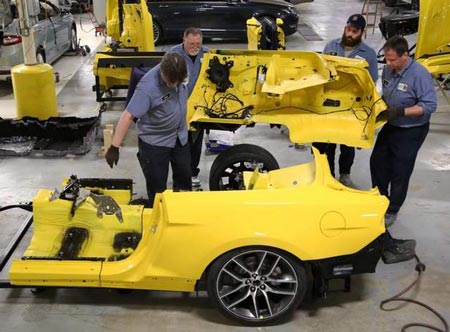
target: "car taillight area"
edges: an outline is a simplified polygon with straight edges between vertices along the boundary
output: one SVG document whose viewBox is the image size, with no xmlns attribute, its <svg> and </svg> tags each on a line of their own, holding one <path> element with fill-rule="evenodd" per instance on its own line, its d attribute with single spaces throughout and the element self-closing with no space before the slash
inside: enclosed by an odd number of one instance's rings
<svg viewBox="0 0 450 332">
<path fill-rule="evenodd" d="M 2 41 L 2 45 L 5 46 L 10 46 L 18 44 L 22 42 L 22 37 L 19 35 L 3 35 Z"/>
</svg>

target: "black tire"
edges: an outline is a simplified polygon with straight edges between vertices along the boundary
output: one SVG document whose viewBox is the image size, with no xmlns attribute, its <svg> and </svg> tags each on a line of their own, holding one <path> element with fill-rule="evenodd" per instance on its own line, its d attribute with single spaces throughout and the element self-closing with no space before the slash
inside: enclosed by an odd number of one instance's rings
<svg viewBox="0 0 450 332">
<path fill-rule="evenodd" d="M 77 50 L 78 43 L 77 34 L 76 26 L 74 24 L 71 28 L 70 37 L 69 35 L 70 45 L 70 51 L 74 51 L 73 52 Z"/>
<path fill-rule="evenodd" d="M 207 287 L 208 295 L 216 308 L 226 316 L 244 325 L 257 326 L 281 323 L 289 318 L 302 301 L 307 289 L 307 279 L 305 267 L 294 257 L 283 251 L 273 248 L 255 246 L 240 248 L 225 254 L 212 263 L 207 273 Z"/>
<path fill-rule="evenodd" d="M 278 34 L 276 22 L 276 18 L 267 16 L 262 16 L 258 18 L 259 23 L 260 22 L 263 27 L 262 32 L 263 30 L 263 35 L 261 36 L 259 46 L 261 50 L 277 50 L 279 42 L 278 41 Z M 268 29 L 270 29 L 270 27 L 274 28 L 275 30 L 270 35 Z M 276 41 L 276 46 L 275 44 Z"/>
<path fill-rule="evenodd" d="M 87 53 L 90 53 L 91 52 L 91 48 L 87 45 L 84 46 L 84 47 Z"/>
<path fill-rule="evenodd" d="M 252 144 L 241 144 L 232 147 L 220 153 L 213 163 L 211 167 L 209 179 L 209 186 L 211 191 L 224 190 L 240 190 L 244 189 L 243 178 L 242 171 L 253 171 L 257 166 L 264 172 L 279 169 L 279 164 L 270 152 L 263 148 Z"/>
<path fill-rule="evenodd" d="M 163 36 L 163 31 L 160 24 L 155 21 L 153 21 L 153 29 L 154 45 L 158 45 L 162 42 Z"/>
<path fill-rule="evenodd" d="M 39 63 L 46 63 L 46 58 L 45 51 L 42 47 L 38 47 L 38 48 L 36 52 L 36 62 Z"/>
</svg>

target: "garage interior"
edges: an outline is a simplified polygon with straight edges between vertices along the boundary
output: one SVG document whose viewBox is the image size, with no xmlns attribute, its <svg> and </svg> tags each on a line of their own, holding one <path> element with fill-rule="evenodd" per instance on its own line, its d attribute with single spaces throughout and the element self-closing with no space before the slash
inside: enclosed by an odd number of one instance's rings
<svg viewBox="0 0 450 332">
<path fill-rule="evenodd" d="M 379 309 L 380 302 L 396 294 L 413 282 L 416 277 L 416 261 L 410 261 L 389 265 L 379 262 L 375 273 L 352 276 L 351 292 L 330 291 L 326 299 L 319 298 L 301 305 L 290 320 L 282 325 L 261 327 L 244 327 L 226 319 L 210 305 L 206 292 L 190 293 L 147 291 L 119 292 L 113 289 L 84 289 L 54 288 L 32 293 L 29 288 L 0 288 L 0 320 L 3 331 L 40 331 L 62 329 L 66 331 L 122 331 L 126 329 L 133 331 L 155 330 L 162 331 L 349 331 L 400 331 L 403 325 L 414 322 L 421 322 L 437 326 L 444 331 L 440 321 L 428 311 L 414 304 L 392 304 L 397 310 L 385 311 Z M 437 91 L 438 108 L 431 118 L 429 133 L 419 153 L 411 179 L 406 201 L 391 231 L 398 238 L 411 238 L 417 241 L 417 254 L 426 266 L 418 287 L 404 296 L 426 303 L 441 313 L 444 318 L 450 318 L 450 201 L 450 107 L 441 91 Z M 138 140 L 135 128 L 130 128 L 122 147 L 118 167 L 111 169 L 99 154 L 103 145 L 103 128 L 109 124 L 116 124 L 124 108 L 124 102 L 108 102 L 101 118 L 101 126 L 89 152 L 82 156 L 68 155 L 58 158 L 35 155 L 22 157 L 0 156 L 0 206 L 31 200 L 40 188 L 59 188 L 62 179 L 74 174 L 81 178 L 129 178 L 134 180 L 135 198 L 146 196 L 145 182 L 136 156 Z M 78 33 L 82 45 L 88 45 L 93 51 L 85 56 L 67 54 L 51 65 L 60 76 L 56 88 L 59 114 L 63 116 L 89 117 L 97 115 L 102 104 L 96 102 L 93 90 L 94 79 L 92 67 L 95 53 L 103 48 L 104 36 L 96 35 L 91 20 L 84 14 L 75 14 Z M 286 38 L 286 50 L 304 50 L 321 52 L 328 41 L 341 36 L 347 18 L 352 14 L 361 12 L 364 3 L 360 0 L 315 0 L 311 2 L 296 5 L 299 15 L 299 32 Z M 310 145 L 303 146 L 291 143 L 283 128 L 270 128 L 266 125 L 257 125 L 253 128 L 241 128 L 230 137 L 234 144 L 249 143 L 263 146 L 274 155 L 281 167 L 291 166 L 311 160 Z M 6 248 L 28 213 L 23 211 L 11 210 L 0 213 L 0 252 Z M 371 189 L 369 163 L 371 149 L 358 149 L 352 169 L 352 180 L 359 189 Z M 7 120 L 15 117 L 15 100 L 10 82 L 0 81 L 0 117 Z M 203 190 L 207 190 L 209 171 L 217 154 L 206 154 L 204 147 L 200 165 L 200 178 Z M 203 44 L 211 49 L 247 49 L 246 41 L 225 42 L 205 40 Z M 385 42 L 378 28 L 368 27 L 365 42 L 378 51 Z M 167 51 L 182 39 L 157 46 L 156 51 Z M 102 17 L 103 1 L 94 1 L 96 16 Z M 384 6 L 383 15 L 389 14 L 392 9 Z M 406 38 L 413 42 L 415 34 Z M 379 64 L 380 74 L 383 65 Z"/>
</svg>

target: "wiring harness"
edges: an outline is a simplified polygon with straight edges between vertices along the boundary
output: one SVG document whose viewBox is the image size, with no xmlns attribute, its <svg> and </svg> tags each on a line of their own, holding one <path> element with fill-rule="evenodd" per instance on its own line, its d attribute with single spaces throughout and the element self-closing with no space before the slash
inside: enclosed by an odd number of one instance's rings
<svg viewBox="0 0 450 332">
<path fill-rule="evenodd" d="M 219 96 L 217 91 L 213 96 L 211 105 L 209 105 L 205 97 L 206 93 L 206 88 L 203 95 L 205 105 L 197 105 L 193 108 L 202 108 L 205 112 L 210 118 L 235 119 L 245 119 L 250 117 L 250 112 L 255 107 L 252 105 L 244 106 L 243 101 L 238 98 L 235 94 L 231 93 L 227 93 L 223 95 Z M 236 104 L 238 105 L 236 108 Z"/>
</svg>

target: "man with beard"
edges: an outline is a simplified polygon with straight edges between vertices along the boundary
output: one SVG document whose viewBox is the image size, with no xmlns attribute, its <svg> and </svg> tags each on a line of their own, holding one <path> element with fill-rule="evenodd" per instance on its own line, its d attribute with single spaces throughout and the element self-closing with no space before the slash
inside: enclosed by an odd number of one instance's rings
<svg viewBox="0 0 450 332">
<path fill-rule="evenodd" d="M 191 27 L 184 31 L 183 41 L 182 43 L 171 48 L 170 52 L 175 52 L 181 54 L 185 60 L 188 70 L 188 89 L 189 97 L 192 92 L 198 78 L 200 72 L 203 54 L 209 50 L 202 45 L 203 36 L 201 30 L 197 28 Z M 200 161 L 201 155 L 204 132 L 203 128 L 195 131 L 189 131 L 188 135 L 191 152 L 192 186 L 197 187 L 201 185 L 200 180 L 198 176 L 200 171 L 198 167 Z"/>
<path fill-rule="evenodd" d="M 333 55 L 351 58 L 362 59 L 366 60 L 369 65 L 368 70 L 374 82 L 378 79 L 377 59 L 375 51 L 361 40 L 366 25 L 366 21 L 362 15 L 358 14 L 353 14 L 348 19 L 342 37 L 331 41 L 325 46 L 323 53 Z M 339 170 L 340 176 L 339 181 L 343 184 L 349 187 L 355 187 L 350 177 L 351 167 L 353 163 L 355 155 L 355 148 L 340 144 Z M 316 143 L 312 144 L 322 153 L 326 153 L 332 175 L 335 176 L 335 158 L 336 144 L 328 143 Z"/>
</svg>

